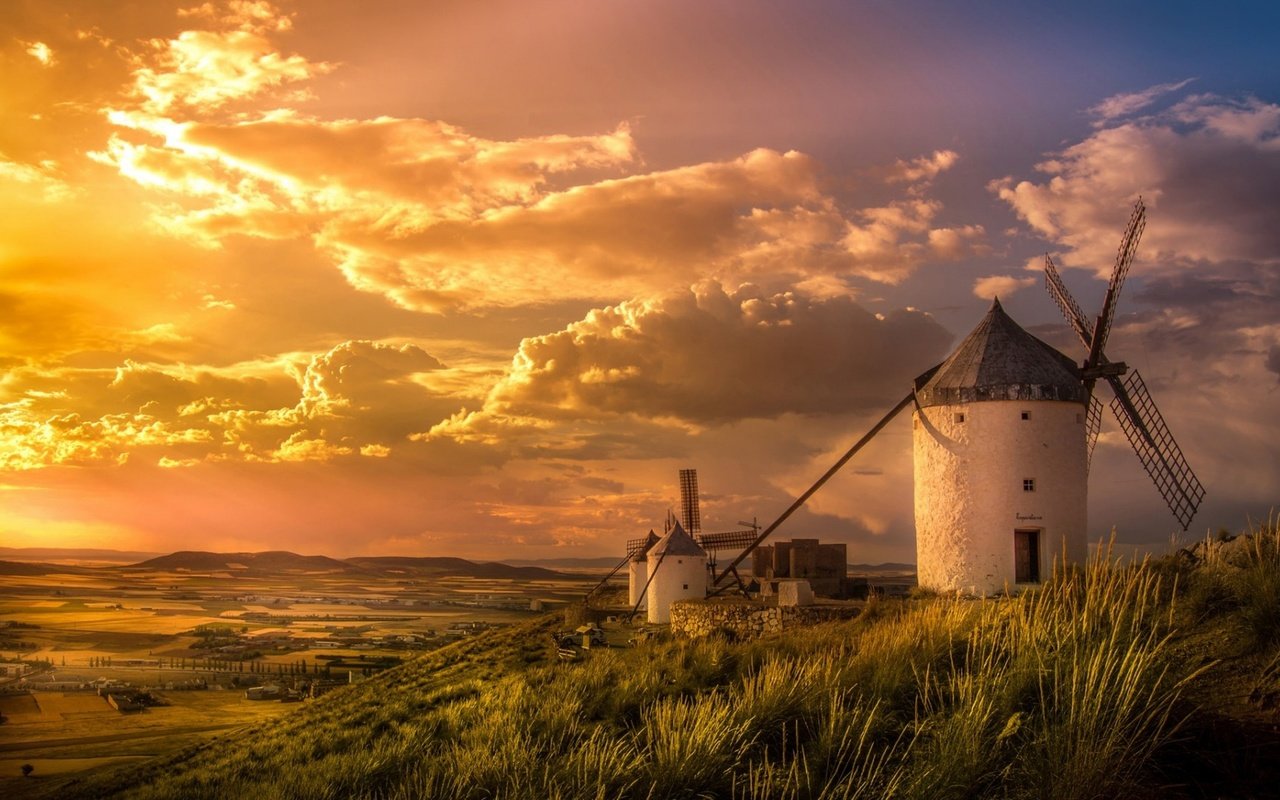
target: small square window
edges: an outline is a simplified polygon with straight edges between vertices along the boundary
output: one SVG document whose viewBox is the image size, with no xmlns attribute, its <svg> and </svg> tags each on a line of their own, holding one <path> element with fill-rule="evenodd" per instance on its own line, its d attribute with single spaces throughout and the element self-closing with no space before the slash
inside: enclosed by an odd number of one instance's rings
<svg viewBox="0 0 1280 800">
<path fill-rule="evenodd" d="M 1030 411 L 1021 411 L 1021 420 L 1029 420 L 1031 417 Z"/>
<path fill-rule="evenodd" d="M 683 589 L 688 590 L 689 586 L 688 584 L 683 584 Z"/>
<path fill-rule="evenodd" d="M 1035 478 L 1025 478 L 1023 481 L 1023 488 L 1024 492 L 1035 492 Z"/>
<path fill-rule="evenodd" d="M 965 414 L 961 412 L 957 412 L 954 417 L 954 421 L 957 423 L 963 423 L 965 420 Z"/>
</svg>

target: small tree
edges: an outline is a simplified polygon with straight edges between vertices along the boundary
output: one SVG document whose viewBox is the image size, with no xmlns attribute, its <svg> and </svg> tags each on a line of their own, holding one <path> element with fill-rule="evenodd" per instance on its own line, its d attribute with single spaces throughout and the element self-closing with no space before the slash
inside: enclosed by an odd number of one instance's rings
<svg viewBox="0 0 1280 800">
<path fill-rule="evenodd" d="M 28 777 L 34 770 L 34 766 L 29 763 L 25 763 L 21 766 L 21 770 L 24 777 Z"/>
</svg>

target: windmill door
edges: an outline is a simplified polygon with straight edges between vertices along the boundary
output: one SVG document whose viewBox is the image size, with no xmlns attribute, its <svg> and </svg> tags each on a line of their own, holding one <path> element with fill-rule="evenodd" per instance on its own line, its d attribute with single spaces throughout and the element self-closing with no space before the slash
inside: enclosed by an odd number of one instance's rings
<svg viewBox="0 0 1280 800">
<path fill-rule="evenodd" d="M 1014 532 L 1015 542 L 1015 583 L 1034 583 L 1040 581 L 1039 530 L 1033 529 L 1019 529 Z"/>
</svg>

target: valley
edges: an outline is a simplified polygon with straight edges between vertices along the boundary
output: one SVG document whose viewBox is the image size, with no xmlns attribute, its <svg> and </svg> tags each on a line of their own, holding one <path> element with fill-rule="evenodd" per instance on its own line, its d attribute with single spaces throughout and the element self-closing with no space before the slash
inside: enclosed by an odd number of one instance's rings
<svg viewBox="0 0 1280 800">
<path fill-rule="evenodd" d="M 593 577 L 537 568 L 475 563 L 458 559 L 375 558 L 347 561 L 290 554 L 236 554 L 178 553 L 134 564 L 0 562 L 0 715 L 0 795 L 23 789 L 23 765 L 44 776 L 83 773 L 135 760 L 172 755 L 289 711 L 337 686 L 357 682 L 451 642 L 531 618 L 546 609 L 583 596 Z"/>
</svg>

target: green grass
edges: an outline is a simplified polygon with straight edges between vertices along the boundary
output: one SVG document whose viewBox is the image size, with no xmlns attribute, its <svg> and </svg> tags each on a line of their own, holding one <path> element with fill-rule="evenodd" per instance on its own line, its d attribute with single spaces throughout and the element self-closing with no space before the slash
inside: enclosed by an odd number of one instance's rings
<svg viewBox="0 0 1280 800">
<path fill-rule="evenodd" d="M 1274 761 L 1274 749 L 1219 764 L 1203 754 L 1213 747 L 1207 703 L 1225 657 L 1261 687 L 1276 682 L 1275 638 L 1280 562 L 1274 522 L 1228 550 L 1212 549 L 1199 562 L 1119 563 L 1104 550 L 1085 569 L 1059 572 L 1033 593 L 982 601 L 935 597 L 879 603 L 874 614 L 739 644 L 718 639 L 654 641 L 631 649 L 595 650 L 581 663 L 552 660 L 548 619 L 464 640 L 306 705 L 294 713 L 181 757 L 55 787 L 62 797 L 203 798 L 694 798 L 1072 798 L 1196 796 L 1197 787 Z M 1234 650 L 1213 647 L 1225 630 Z"/>
</svg>

